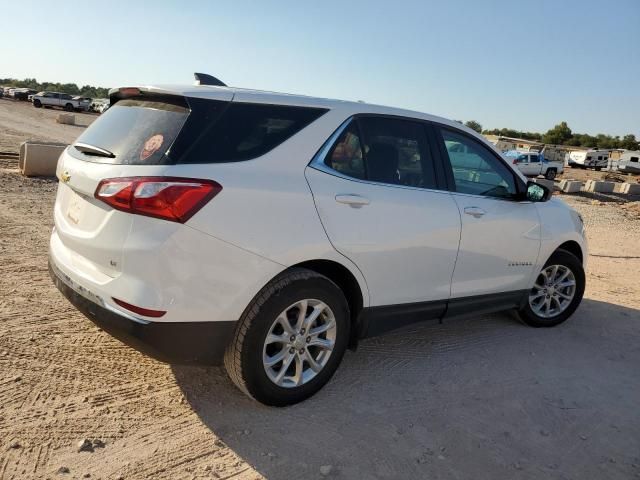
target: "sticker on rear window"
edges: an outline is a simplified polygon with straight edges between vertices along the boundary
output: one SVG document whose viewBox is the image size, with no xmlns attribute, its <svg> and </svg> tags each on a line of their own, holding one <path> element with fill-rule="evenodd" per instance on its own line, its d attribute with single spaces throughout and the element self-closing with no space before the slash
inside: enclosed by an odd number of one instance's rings
<svg viewBox="0 0 640 480">
<path fill-rule="evenodd" d="M 145 160 L 154 154 L 162 145 L 164 138 L 162 134 L 155 134 L 148 139 L 144 144 L 143 149 L 140 154 L 140 160 Z"/>
</svg>

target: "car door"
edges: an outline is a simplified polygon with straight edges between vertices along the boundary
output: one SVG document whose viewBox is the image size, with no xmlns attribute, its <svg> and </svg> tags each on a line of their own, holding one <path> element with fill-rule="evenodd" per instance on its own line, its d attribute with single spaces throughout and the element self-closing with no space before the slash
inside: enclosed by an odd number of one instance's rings
<svg viewBox="0 0 640 480">
<path fill-rule="evenodd" d="M 540 160 L 540 155 L 538 154 L 530 154 L 528 155 L 529 159 L 529 168 L 531 173 L 529 174 L 532 176 L 537 176 L 543 173 L 542 170 L 542 164 Z"/>
<path fill-rule="evenodd" d="M 541 238 L 541 229 L 538 212 L 534 203 L 519 200 L 525 184 L 497 154 L 479 140 L 464 132 L 448 127 L 439 127 L 438 131 L 440 139 L 440 150 L 443 155 L 452 194 L 461 214 L 462 227 L 459 251 L 451 286 L 451 297 L 455 298 L 512 292 L 529 289 L 533 268 L 539 253 Z M 475 162 L 461 161 L 456 152 L 463 150 L 476 157 Z"/>
<path fill-rule="evenodd" d="M 364 116 L 348 121 L 329 139 L 306 171 L 307 177 L 321 221 L 333 246 L 357 265 L 366 279 L 372 306 L 420 304 L 435 306 L 424 317 L 441 315 L 450 294 L 450 283 L 457 254 L 460 232 L 460 216 L 455 202 L 450 194 L 438 186 L 434 157 L 424 124 L 414 121 L 388 117 Z"/>
</svg>

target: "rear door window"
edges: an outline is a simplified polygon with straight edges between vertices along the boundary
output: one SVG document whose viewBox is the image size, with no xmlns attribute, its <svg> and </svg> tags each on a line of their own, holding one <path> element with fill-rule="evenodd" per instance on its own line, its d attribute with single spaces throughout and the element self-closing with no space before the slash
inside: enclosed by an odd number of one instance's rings
<svg viewBox="0 0 640 480">
<path fill-rule="evenodd" d="M 351 122 L 329 152 L 324 162 L 328 167 L 345 175 L 359 179 L 387 184 L 436 189 L 436 183 L 434 163 L 428 143 L 424 124 L 415 121 L 386 117 L 364 116 Z"/>
</svg>

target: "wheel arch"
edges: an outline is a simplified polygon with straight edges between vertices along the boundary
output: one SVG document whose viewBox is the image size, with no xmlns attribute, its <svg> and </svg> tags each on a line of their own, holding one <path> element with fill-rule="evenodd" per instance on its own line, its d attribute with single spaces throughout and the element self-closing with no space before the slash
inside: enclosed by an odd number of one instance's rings
<svg viewBox="0 0 640 480">
<path fill-rule="evenodd" d="M 365 298 L 364 293 L 355 275 L 345 266 L 333 260 L 319 259 L 305 261 L 291 266 L 288 268 L 304 268 L 325 276 L 335 283 L 343 292 L 348 303 L 350 311 L 350 321 L 351 327 L 349 343 L 349 348 L 356 348 L 359 330 L 359 320 L 360 314 L 364 306 Z"/>
<path fill-rule="evenodd" d="M 560 245 L 554 252 L 558 250 L 563 250 L 567 251 L 577 257 L 582 264 L 584 264 L 584 255 L 581 247 L 577 242 L 573 240 L 569 240 Z"/>
</svg>

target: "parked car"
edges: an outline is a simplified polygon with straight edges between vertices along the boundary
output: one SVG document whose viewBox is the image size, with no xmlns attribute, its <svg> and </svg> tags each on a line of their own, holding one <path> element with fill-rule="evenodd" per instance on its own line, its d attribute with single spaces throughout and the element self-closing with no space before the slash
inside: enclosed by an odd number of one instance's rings
<svg viewBox="0 0 640 480">
<path fill-rule="evenodd" d="M 417 321 L 513 309 L 528 326 L 550 327 L 564 322 L 580 304 L 585 286 L 584 263 L 589 255 L 581 216 L 540 185 L 530 182 L 483 137 L 456 122 L 417 112 L 373 105 L 223 87 L 128 87 L 111 91 L 111 108 L 88 127 L 58 160 L 58 188 L 49 253 L 51 277 L 65 297 L 103 330 L 159 360 L 175 363 L 208 364 L 224 363 L 233 382 L 246 394 L 266 404 L 281 406 L 301 401 L 318 391 L 335 372 L 345 351 L 362 339 Z"/>
<path fill-rule="evenodd" d="M 21 88 L 19 89 L 15 89 L 14 92 L 14 98 L 17 100 L 27 101 L 29 97 L 30 96 L 36 93 L 36 91 L 31 89 L 25 88 Z"/>
<path fill-rule="evenodd" d="M 514 158 L 513 162 L 524 175 L 528 177 L 536 177 L 541 175 L 550 180 L 554 180 L 557 175 L 563 171 L 564 167 L 563 162 L 553 162 L 546 160 L 542 154 L 538 152 L 531 152 L 527 153 L 523 153 Z"/>
<path fill-rule="evenodd" d="M 109 102 L 105 102 L 98 106 L 97 111 L 97 112 L 102 114 L 108 110 L 110 106 L 110 104 Z"/>
<path fill-rule="evenodd" d="M 67 111 L 86 111 L 90 103 L 84 99 L 79 99 L 79 97 L 74 97 L 69 94 L 54 92 L 45 92 L 47 91 L 38 93 L 32 97 L 33 106 L 37 108 L 46 107 L 57 107 L 62 108 Z"/>
</svg>

